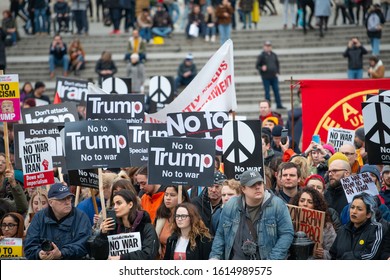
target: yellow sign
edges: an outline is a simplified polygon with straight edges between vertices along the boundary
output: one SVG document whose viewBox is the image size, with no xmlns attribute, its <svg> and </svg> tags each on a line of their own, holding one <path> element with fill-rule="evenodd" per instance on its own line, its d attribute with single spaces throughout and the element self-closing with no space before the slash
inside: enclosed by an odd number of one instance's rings
<svg viewBox="0 0 390 280">
<path fill-rule="evenodd" d="M 23 243 L 21 238 L 5 238 L 2 240 L 0 240 L 0 258 L 9 258 L 22 257 L 23 255 L 23 247 L 22 245 Z"/>
</svg>

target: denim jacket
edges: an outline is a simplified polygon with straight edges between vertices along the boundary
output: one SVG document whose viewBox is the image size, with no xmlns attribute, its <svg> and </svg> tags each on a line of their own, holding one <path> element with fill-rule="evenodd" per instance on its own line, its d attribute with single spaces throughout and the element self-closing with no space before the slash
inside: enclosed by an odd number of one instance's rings
<svg viewBox="0 0 390 280">
<path fill-rule="evenodd" d="M 266 197 L 269 197 L 262 204 L 262 215 L 257 225 L 258 246 L 261 259 L 266 260 L 271 260 L 286 259 L 288 251 L 293 240 L 294 235 L 294 231 L 290 215 L 287 206 L 282 200 L 266 190 Z M 244 210 L 244 196 L 231 198 L 228 202 L 222 209 L 221 218 L 213 243 L 212 249 L 209 259 L 229 259 L 232 249 L 235 237 L 239 229 L 240 219 L 241 215 Z"/>
</svg>

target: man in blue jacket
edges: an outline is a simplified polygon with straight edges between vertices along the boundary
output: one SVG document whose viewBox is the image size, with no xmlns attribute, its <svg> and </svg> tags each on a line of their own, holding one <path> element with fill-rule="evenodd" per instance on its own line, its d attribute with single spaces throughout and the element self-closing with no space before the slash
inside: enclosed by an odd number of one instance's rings
<svg viewBox="0 0 390 280">
<path fill-rule="evenodd" d="M 247 170 L 241 176 L 240 180 L 242 191 L 242 196 L 234 197 L 229 200 L 224 206 L 222 211 L 218 228 L 213 242 L 212 249 L 209 258 L 214 259 L 239 260 L 271 260 L 286 259 L 288 251 L 293 240 L 294 235 L 294 231 L 291 218 L 287 207 L 285 203 L 271 192 L 265 189 L 263 177 L 256 171 Z"/>
<path fill-rule="evenodd" d="M 82 259 L 87 253 L 86 243 L 91 234 L 91 226 L 87 215 L 83 212 L 72 206 L 72 200 L 74 196 L 66 185 L 59 183 L 55 183 L 50 188 L 48 193 L 49 203 L 49 207 L 35 214 L 28 229 L 24 245 L 24 251 L 26 259 L 40 259 L 44 260 L 63 259 Z"/>
</svg>

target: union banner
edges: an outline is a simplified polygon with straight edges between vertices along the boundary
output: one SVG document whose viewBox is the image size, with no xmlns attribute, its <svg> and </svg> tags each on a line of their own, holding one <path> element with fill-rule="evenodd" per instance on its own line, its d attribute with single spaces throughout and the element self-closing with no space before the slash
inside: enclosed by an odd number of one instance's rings
<svg viewBox="0 0 390 280">
<path fill-rule="evenodd" d="M 354 130 L 363 126 L 363 122 L 362 107 L 361 103 L 365 101 L 368 94 L 372 95 L 378 94 L 378 89 L 390 89 L 390 79 L 365 79 L 361 80 L 301 80 L 300 82 L 302 105 L 302 121 L 303 125 L 302 146 L 303 151 L 310 143 L 313 134 L 319 134 L 323 142 L 327 137 L 329 128 L 333 127 Z"/>
</svg>

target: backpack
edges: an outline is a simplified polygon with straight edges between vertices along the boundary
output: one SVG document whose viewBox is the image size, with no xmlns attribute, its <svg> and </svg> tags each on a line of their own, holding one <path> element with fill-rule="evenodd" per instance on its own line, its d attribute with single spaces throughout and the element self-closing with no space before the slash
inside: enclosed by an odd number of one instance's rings
<svg viewBox="0 0 390 280">
<path fill-rule="evenodd" d="M 377 13 L 371 13 L 368 18 L 367 23 L 367 30 L 373 32 L 378 30 L 377 27 L 379 24 L 380 26 L 380 19 Z"/>
</svg>

